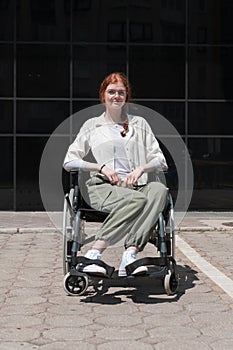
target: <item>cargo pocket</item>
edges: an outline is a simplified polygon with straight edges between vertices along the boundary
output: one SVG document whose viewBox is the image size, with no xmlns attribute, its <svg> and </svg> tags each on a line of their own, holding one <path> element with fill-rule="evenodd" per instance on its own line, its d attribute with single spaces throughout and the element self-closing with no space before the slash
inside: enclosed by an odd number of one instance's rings
<svg viewBox="0 0 233 350">
<path fill-rule="evenodd" d="M 112 193 L 111 186 L 109 183 L 103 182 L 103 180 L 98 178 L 92 178 L 87 181 L 87 188 L 90 201 L 91 207 L 99 211 L 102 211 L 105 203 L 107 199 L 111 194 Z M 109 211 L 105 210 L 103 210 L 107 212 Z"/>
</svg>

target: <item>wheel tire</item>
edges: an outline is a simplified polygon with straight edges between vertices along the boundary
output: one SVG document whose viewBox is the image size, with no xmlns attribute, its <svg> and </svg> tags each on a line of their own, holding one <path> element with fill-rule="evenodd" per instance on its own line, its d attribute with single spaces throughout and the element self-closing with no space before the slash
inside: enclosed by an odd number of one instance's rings
<svg viewBox="0 0 233 350">
<path fill-rule="evenodd" d="M 63 216 L 62 236 L 62 247 L 63 267 L 63 272 L 65 276 L 68 272 L 69 272 L 71 267 L 69 262 L 68 259 L 68 246 L 69 242 L 71 242 L 73 238 L 73 227 L 71 225 L 71 216 L 66 198 L 64 199 Z M 72 199 L 73 193 L 73 189 L 72 188 L 69 195 L 70 199 L 71 201 Z"/>
<path fill-rule="evenodd" d="M 88 287 L 88 278 L 85 276 L 79 276 L 71 275 L 70 272 L 66 274 L 63 281 L 63 286 L 68 295 L 75 296 L 80 296 L 84 294 Z"/>
</svg>

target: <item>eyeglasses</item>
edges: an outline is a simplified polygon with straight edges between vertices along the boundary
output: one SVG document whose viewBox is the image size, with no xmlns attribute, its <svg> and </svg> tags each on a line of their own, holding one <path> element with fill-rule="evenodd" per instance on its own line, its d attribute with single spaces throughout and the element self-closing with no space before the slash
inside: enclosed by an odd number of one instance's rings
<svg viewBox="0 0 233 350">
<path fill-rule="evenodd" d="M 117 94 L 121 97 L 127 96 L 126 95 L 126 90 L 118 90 L 110 89 L 105 91 L 111 96 L 115 96 Z"/>
</svg>

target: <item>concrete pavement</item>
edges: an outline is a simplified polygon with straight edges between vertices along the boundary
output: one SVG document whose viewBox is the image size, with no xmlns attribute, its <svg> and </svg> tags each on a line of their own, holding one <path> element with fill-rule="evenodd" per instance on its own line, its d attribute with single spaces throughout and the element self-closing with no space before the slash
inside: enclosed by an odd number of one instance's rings
<svg viewBox="0 0 233 350">
<path fill-rule="evenodd" d="M 55 227 L 53 222 L 50 220 L 51 213 L 41 212 L 24 212 L 4 211 L 0 211 L 0 233 L 10 233 L 43 232 L 53 232 Z M 233 230 L 233 212 L 188 212 L 182 221 L 176 227 L 177 231 L 212 231 L 216 230 L 223 231 Z M 57 213 L 58 215 L 62 215 L 61 213 Z"/>
<path fill-rule="evenodd" d="M 152 280 L 146 277 L 132 280 L 111 280 L 105 281 L 99 294 L 90 287 L 85 295 L 78 297 L 67 296 L 63 289 L 62 283 L 63 279 L 61 249 L 61 235 L 50 221 L 46 213 L 0 212 L 0 264 L 1 268 L 0 297 L 0 350 L 36 349 L 43 350 L 59 350 L 71 347 L 75 349 L 102 350 L 126 349 L 143 350 L 176 348 L 181 350 L 194 349 L 229 350 L 233 348 L 233 299 L 217 285 L 178 248 L 176 257 L 180 281 L 179 292 L 173 296 L 166 296 L 159 280 Z M 204 259 L 232 280 L 233 222 L 232 213 L 189 213 L 177 229 L 178 236 L 186 242 Z M 104 261 L 118 268 L 123 248 L 118 246 L 107 249 L 102 257 Z M 137 257 L 154 256 L 156 249 L 149 243 L 143 253 Z M 87 230 L 93 233 L 96 229 L 96 224 L 87 224 Z"/>
</svg>

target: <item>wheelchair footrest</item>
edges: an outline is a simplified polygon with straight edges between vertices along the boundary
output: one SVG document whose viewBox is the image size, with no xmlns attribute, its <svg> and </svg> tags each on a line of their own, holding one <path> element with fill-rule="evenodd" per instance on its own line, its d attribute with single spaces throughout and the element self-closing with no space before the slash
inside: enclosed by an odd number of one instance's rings
<svg viewBox="0 0 233 350">
<path fill-rule="evenodd" d="M 115 269 L 114 267 L 110 266 L 103 261 L 101 260 L 95 260 L 89 259 L 83 256 L 79 256 L 76 258 L 76 262 L 78 267 L 78 271 L 80 271 L 82 272 L 84 268 L 85 267 L 89 265 L 93 265 L 94 264 L 104 268 L 106 271 L 106 276 L 104 277 L 109 277 L 110 279 Z"/>
<path fill-rule="evenodd" d="M 168 264 L 170 260 L 174 260 L 174 259 L 170 257 L 164 258 L 166 257 L 145 257 L 147 258 L 143 258 L 139 259 L 132 263 L 126 266 L 126 269 L 127 275 L 131 275 L 133 271 L 137 268 L 141 266 L 157 266 L 161 268 L 159 271 L 154 273 L 157 275 L 159 275 L 161 271 L 161 276 L 165 274 L 168 269 Z"/>
<path fill-rule="evenodd" d="M 159 267 L 161 268 L 156 271 L 150 273 L 149 277 L 152 278 L 157 277 L 155 278 L 162 277 L 168 274 L 168 270 L 167 266 L 162 266 L 164 267 Z"/>
</svg>

